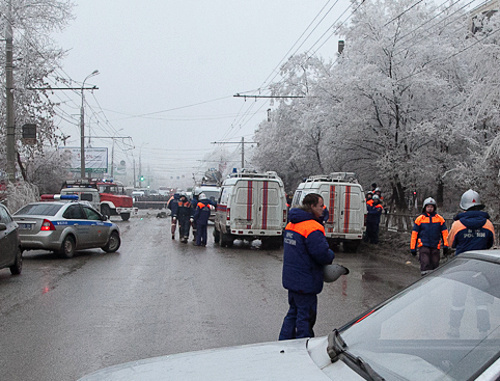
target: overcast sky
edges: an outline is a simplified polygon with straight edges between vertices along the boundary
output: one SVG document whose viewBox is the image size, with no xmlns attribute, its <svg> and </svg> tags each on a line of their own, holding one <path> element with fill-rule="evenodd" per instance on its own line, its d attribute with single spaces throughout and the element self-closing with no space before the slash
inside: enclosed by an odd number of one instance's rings
<svg viewBox="0 0 500 381">
<path fill-rule="evenodd" d="M 256 101 L 233 97 L 235 93 L 259 94 L 268 94 L 267 85 L 280 79 L 276 74 L 280 64 L 293 53 L 314 52 L 326 59 L 336 56 L 338 37 L 332 35 L 333 26 L 348 18 L 351 13 L 349 0 L 212 0 L 208 1 L 194 0 L 76 0 L 75 18 L 61 34 L 55 35 L 56 42 L 69 51 L 58 74 L 74 81 L 76 87 L 81 86 L 84 78 L 97 69 L 101 74 L 88 79 L 85 87 L 98 86 L 96 92 L 85 91 L 86 136 L 131 136 L 133 140 L 124 139 L 115 145 L 114 161 L 127 160 L 129 165 L 140 157 L 143 169 L 165 174 L 169 177 L 183 174 L 190 179 L 193 173 L 216 165 L 201 160 L 216 147 L 211 142 L 251 140 L 258 125 L 266 116 L 266 110 L 272 106 L 269 100 Z M 81 99 L 78 91 L 57 93 L 66 116 L 57 121 L 64 133 L 70 136 L 67 146 L 79 146 L 79 119 Z M 111 152 L 112 139 L 93 138 L 90 143 L 95 147 L 108 146 Z M 228 143 L 228 151 L 240 152 L 241 146 Z M 229 165 L 240 166 L 238 153 L 235 162 Z"/>
<path fill-rule="evenodd" d="M 132 136 L 134 150 L 126 151 L 127 144 L 115 144 L 115 161 L 133 157 L 154 170 L 176 174 L 185 173 L 191 177 L 194 171 L 211 167 L 214 163 L 199 161 L 215 148 L 214 141 L 250 141 L 259 122 L 265 118 L 271 101 L 246 100 L 232 96 L 237 93 L 260 94 L 270 94 L 265 89 L 270 82 L 280 80 L 275 75 L 279 64 L 291 53 L 317 49 L 322 44 L 319 54 L 333 58 L 337 48 L 337 37 L 330 38 L 333 24 L 349 6 L 349 1 L 308 0 L 238 0 L 182 1 L 160 0 L 79 0 L 74 10 L 75 18 L 61 34 L 55 35 L 57 43 L 69 51 L 60 74 L 80 85 L 85 77 L 97 69 L 101 73 L 87 80 L 85 87 L 98 86 L 95 92 L 85 91 L 86 135 L 97 136 Z M 79 109 L 81 100 L 77 94 L 57 94 L 64 103 L 66 117 L 58 122 L 65 134 L 71 135 L 67 142 L 67 146 L 79 146 Z M 111 146 L 112 139 L 90 139 L 93 146 Z M 240 145 L 225 145 L 229 151 L 240 151 Z M 340 19 L 348 18 L 349 10 Z"/>
</svg>

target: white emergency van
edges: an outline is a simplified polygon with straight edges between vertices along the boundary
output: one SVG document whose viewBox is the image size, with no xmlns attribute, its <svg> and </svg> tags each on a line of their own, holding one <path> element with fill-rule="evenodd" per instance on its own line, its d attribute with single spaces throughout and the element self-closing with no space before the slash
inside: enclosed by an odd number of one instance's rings
<svg viewBox="0 0 500 381">
<path fill-rule="evenodd" d="M 279 248 L 282 243 L 282 235 L 287 221 L 287 212 L 286 197 L 283 182 L 276 173 L 271 171 L 263 173 L 244 171 L 237 173 L 233 173 L 223 182 L 219 199 L 216 210 L 214 234 L 215 240 L 222 246 L 231 247 L 234 239 L 242 239 L 251 241 L 255 239 L 261 239 L 263 248 Z"/>
<path fill-rule="evenodd" d="M 303 199 L 308 193 L 315 193 L 319 194 L 323 197 L 325 206 L 328 208 L 329 214 L 328 220 L 325 224 L 325 233 L 331 247 L 334 247 L 342 242 L 344 252 L 355 252 L 362 240 L 365 229 L 366 206 L 364 193 L 362 187 L 357 181 L 353 172 L 336 172 L 329 175 L 317 175 L 311 176 L 306 180 L 300 184 L 295 192 L 292 202 L 292 207 L 296 207 L 300 206 Z"/>
</svg>

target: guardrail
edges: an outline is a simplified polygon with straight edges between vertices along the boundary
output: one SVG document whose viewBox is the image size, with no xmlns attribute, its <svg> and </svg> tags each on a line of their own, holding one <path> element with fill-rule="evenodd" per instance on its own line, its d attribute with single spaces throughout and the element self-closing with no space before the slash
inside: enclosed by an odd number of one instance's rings
<svg viewBox="0 0 500 381">
<path fill-rule="evenodd" d="M 133 203 L 134 207 L 136 207 L 140 209 L 166 209 L 167 201 L 163 201 L 143 200 L 135 200 Z"/>
</svg>

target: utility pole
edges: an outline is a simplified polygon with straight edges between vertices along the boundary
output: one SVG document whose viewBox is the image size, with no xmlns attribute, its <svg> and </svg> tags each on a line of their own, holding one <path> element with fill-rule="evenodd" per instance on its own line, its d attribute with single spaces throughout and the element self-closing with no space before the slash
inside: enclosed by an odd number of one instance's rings
<svg viewBox="0 0 500 381">
<path fill-rule="evenodd" d="M 99 70 L 95 70 L 85 78 L 82 85 L 81 90 L 81 99 L 80 122 L 80 135 L 81 153 L 80 151 L 81 157 L 81 179 L 84 179 L 86 171 L 85 164 L 85 157 L 84 134 L 84 93 L 85 83 L 87 79 L 91 77 L 99 74 Z"/>
<path fill-rule="evenodd" d="M 5 33 L 6 47 L 6 62 L 5 66 L 6 80 L 6 114 L 7 132 L 6 141 L 7 169 L 8 179 L 11 183 L 15 181 L 15 172 L 16 168 L 15 163 L 15 147 L 16 143 L 15 138 L 15 127 L 14 104 L 14 96 L 13 92 L 14 88 L 13 73 L 13 40 L 12 17 L 12 9 L 11 0 L 8 1 L 8 13 Z"/>
<path fill-rule="evenodd" d="M 241 140 L 241 142 L 212 142 L 212 144 L 241 144 L 242 148 L 241 153 L 241 168 L 243 169 L 245 166 L 244 149 L 244 145 L 247 144 L 257 144 L 257 142 L 246 142 L 244 141 L 244 137 L 242 137 Z"/>
</svg>

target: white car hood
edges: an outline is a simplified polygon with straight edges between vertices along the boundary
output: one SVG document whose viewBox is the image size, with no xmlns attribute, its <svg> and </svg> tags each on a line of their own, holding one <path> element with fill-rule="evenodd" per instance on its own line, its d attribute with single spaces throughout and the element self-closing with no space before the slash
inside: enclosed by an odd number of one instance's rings
<svg viewBox="0 0 500 381">
<path fill-rule="evenodd" d="M 90 381 L 103 380 L 112 381 L 181 380 L 185 381 L 194 380 L 287 380 L 310 380 L 327 381 L 331 379 L 314 363 L 309 355 L 306 347 L 307 339 L 285 341 L 208 350 L 196 352 L 177 354 L 141 360 L 112 366 L 83 377 L 80 381 Z M 339 370 L 342 375 L 350 374 L 349 379 L 359 379 L 359 376 L 350 370 L 345 369 Z"/>
</svg>

